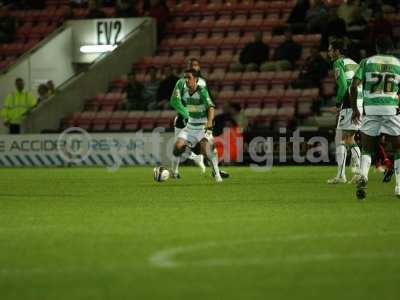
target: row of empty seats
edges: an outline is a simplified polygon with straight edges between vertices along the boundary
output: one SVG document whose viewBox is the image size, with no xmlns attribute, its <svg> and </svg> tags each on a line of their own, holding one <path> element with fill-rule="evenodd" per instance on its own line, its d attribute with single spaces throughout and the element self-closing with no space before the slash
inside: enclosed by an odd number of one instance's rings
<svg viewBox="0 0 400 300">
<path fill-rule="evenodd" d="M 11 10 L 10 6 L 0 7 L 0 17 L 13 16 L 16 20 L 16 31 L 13 42 L 0 45 L 0 70 L 8 68 L 17 61 L 18 57 L 30 50 L 44 38 L 53 32 L 67 19 L 73 18 L 78 19 L 85 18 L 88 13 L 88 9 L 69 9 L 69 1 L 46 1 L 46 7 L 42 10 Z M 115 8 L 102 8 L 107 17 L 115 17 Z"/>
<path fill-rule="evenodd" d="M 227 32 L 235 30 L 244 31 L 271 31 L 273 28 L 285 25 L 286 19 L 276 17 L 275 15 L 265 18 L 261 16 L 247 19 L 246 16 L 238 16 L 232 20 L 228 17 L 222 17 L 216 20 L 212 18 L 205 18 L 199 21 L 197 20 L 189 19 L 185 21 L 179 20 L 170 23 L 167 27 L 167 32 L 170 33 L 194 32 L 196 33 L 201 32 Z"/>
<path fill-rule="evenodd" d="M 172 8 L 175 16 L 205 16 L 237 14 L 260 13 L 268 12 L 281 13 L 289 13 L 292 9 L 296 1 L 291 0 L 289 1 L 215 1 L 197 1 L 193 3 L 190 1 L 184 1 Z"/>
<path fill-rule="evenodd" d="M 123 111 L 114 111 L 116 112 L 106 111 L 97 112 L 91 111 L 87 111 L 80 113 L 75 113 L 67 117 L 62 120 L 62 128 L 77 126 L 90 131 L 135 131 L 139 129 L 151 129 L 155 127 L 159 127 L 170 128 L 172 119 L 176 115 L 175 111 L 129 111 L 131 112 Z"/>
<path fill-rule="evenodd" d="M 171 36 L 167 36 L 160 44 L 160 51 L 167 50 L 188 50 L 192 49 L 203 50 L 212 49 L 229 50 L 240 50 L 247 44 L 254 41 L 254 33 L 251 32 L 241 35 L 237 32 L 231 32 L 226 36 L 219 34 L 213 34 L 209 37 L 208 34 L 198 34 L 194 37 L 187 35 L 180 36 L 179 38 Z M 319 46 L 321 39 L 321 34 L 298 34 L 293 36 L 293 40 L 305 47 L 312 47 Z M 263 35 L 263 42 L 265 43 L 273 49 L 282 44 L 285 40 L 285 35 L 272 35 L 269 33 Z"/>
<path fill-rule="evenodd" d="M 225 70 L 228 70 L 231 65 L 239 63 L 239 53 L 235 54 L 228 52 L 223 52 L 218 55 L 214 53 L 207 53 L 201 56 L 194 54 L 191 50 L 186 54 L 185 52 L 177 51 L 170 56 L 166 55 L 161 55 L 144 57 L 140 62 L 133 65 L 133 69 L 141 71 L 144 71 L 153 66 L 157 68 L 161 68 L 166 65 L 171 65 L 175 69 L 181 70 L 187 68 L 187 62 L 190 57 L 195 57 L 199 59 L 201 63 L 202 67 L 210 69 L 211 68 L 217 69 L 221 69 L 221 72 L 225 72 Z M 296 65 L 303 65 L 306 59 L 310 56 L 311 48 L 304 48 L 301 54 L 300 59 L 296 61 Z M 269 57 L 272 61 L 274 51 L 270 51 Z M 267 70 L 272 70 L 267 66 L 266 66 Z M 261 65 L 261 71 L 263 68 Z"/>
<path fill-rule="evenodd" d="M 223 104 L 229 102 L 239 103 L 251 126 L 262 128 L 269 128 L 273 125 L 288 126 L 295 117 L 305 117 L 311 114 L 315 99 L 319 97 L 319 89 L 296 90 L 289 88 L 290 82 L 297 78 L 299 71 L 271 72 L 233 72 L 227 71 L 230 65 L 238 62 L 239 52 L 246 44 L 253 41 L 255 32 L 262 28 L 264 32 L 264 40 L 271 48 L 270 52 L 271 56 L 275 48 L 285 40 L 282 35 L 272 36 L 273 27 L 284 25 L 284 20 L 296 1 L 182 1 L 177 4 L 173 1 L 168 1 L 172 12 L 172 20 L 167 29 L 167 38 L 161 41 L 156 56 L 142 58 L 141 62 L 133 65 L 133 69 L 137 72 L 137 79 L 146 84 L 150 79 L 145 69 L 151 66 L 157 66 L 159 78 L 162 76 L 161 67 L 170 64 L 174 70 L 182 70 L 186 68 L 187 59 L 193 56 L 200 59 L 203 74 L 207 80 L 218 108 L 216 114 L 220 114 Z M 110 81 L 112 93 L 100 94 L 86 101 L 84 111 L 65 117 L 60 127 L 79 126 L 91 131 L 135 131 L 140 129 L 149 130 L 159 126 L 171 130 L 175 112 L 170 110 L 142 111 L 121 111 L 127 99 L 123 91 L 128 83 L 126 76 Z M 311 48 L 320 44 L 321 35 L 296 35 L 293 39 L 303 45 L 303 55 L 309 55 Z M 258 6 L 262 8 L 256 16 Z"/>
<path fill-rule="evenodd" d="M 135 131 L 140 129 L 147 130 L 151 130 L 157 127 L 161 127 L 168 129 L 172 129 L 172 122 L 177 112 L 168 110 L 164 111 L 155 110 L 153 111 L 102 111 L 98 112 L 92 111 L 85 111 L 81 113 L 75 113 L 64 118 L 61 124 L 62 129 L 70 127 L 77 126 L 89 131 L 95 131 L 99 132 L 106 131 Z M 312 102 L 286 102 L 279 106 L 275 102 L 263 108 L 257 107 L 250 107 L 245 109 L 244 112 L 250 123 L 256 123 L 262 119 L 270 124 L 274 120 L 279 120 L 288 122 L 295 116 L 296 110 L 299 117 L 311 115 Z M 218 110 L 215 114 L 219 114 L 222 111 Z"/>
<path fill-rule="evenodd" d="M 286 90 L 276 87 L 270 90 L 266 89 L 263 85 L 254 89 L 244 89 L 236 90 L 226 87 L 218 92 L 213 92 L 213 97 L 217 107 L 222 107 L 227 102 L 238 103 L 242 108 L 251 107 L 260 108 L 271 105 L 277 105 L 285 103 L 308 102 L 313 102 L 319 95 L 319 89 L 286 89 Z M 85 111 L 114 111 L 122 108 L 127 101 L 125 93 L 119 92 L 112 92 L 114 93 L 99 94 L 95 97 L 87 100 L 85 104 Z"/>
</svg>

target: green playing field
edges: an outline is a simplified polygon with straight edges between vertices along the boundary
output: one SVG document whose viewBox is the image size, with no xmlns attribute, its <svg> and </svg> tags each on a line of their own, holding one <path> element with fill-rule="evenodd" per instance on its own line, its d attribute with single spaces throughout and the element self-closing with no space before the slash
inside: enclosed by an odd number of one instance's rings
<svg viewBox="0 0 400 300">
<path fill-rule="evenodd" d="M 226 168 L 232 177 L 220 184 L 215 184 L 211 177 L 201 177 L 197 168 L 181 168 L 182 179 L 158 183 L 153 181 L 151 168 L 122 168 L 113 174 L 102 168 L 36 169 L 0 169 L 0 300 L 21 299 L 28 300 L 65 299 L 279 299 L 400 299 L 400 199 L 394 198 L 394 183 L 381 184 L 381 175 L 371 173 L 367 199 L 363 202 L 356 200 L 354 184 L 331 186 L 324 182 L 335 173 L 334 167 L 277 167 L 269 172 L 255 172 L 246 167 Z"/>
</svg>

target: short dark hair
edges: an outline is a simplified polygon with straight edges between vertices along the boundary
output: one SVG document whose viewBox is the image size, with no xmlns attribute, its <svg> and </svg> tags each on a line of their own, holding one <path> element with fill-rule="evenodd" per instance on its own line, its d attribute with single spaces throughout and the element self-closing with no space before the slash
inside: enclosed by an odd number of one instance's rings
<svg viewBox="0 0 400 300">
<path fill-rule="evenodd" d="M 384 35 L 382 35 L 378 37 L 375 42 L 377 52 L 380 53 L 385 53 L 393 49 L 394 48 L 393 43 L 393 42 L 390 36 Z"/>
<path fill-rule="evenodd" d="M 192 63 L 192 62 L 196 62 L 200 63 L 199 59 L 195 58 L 196 57 L 191 57 L 190 59 L 189 57 L 189 62 Z"/>
<path fill-rule="evenodd" d="M 20 77 L 19 77 L 17 78 L 16 78 L 15 82 L 19 81 L 23 81 L 24 80 Z"/>
<path fill-rule="evenodd" d="M 192 69 L 188 69 L 184 71 L 185 75 L 187 73 L 191 73 L 194 77 L 198 78 L 199 76 L 199 74 L 196 70 Z"/>
<path fill-rule="evenodd" d="M 330 45 L 333 49 L 334 50 L 339 50 L 340 53 L 344 53 L 344 52 L 346 48 L 344 41 L 341 39 L 335 39 L 333 40 L 329 43 Z"/>
</svg>

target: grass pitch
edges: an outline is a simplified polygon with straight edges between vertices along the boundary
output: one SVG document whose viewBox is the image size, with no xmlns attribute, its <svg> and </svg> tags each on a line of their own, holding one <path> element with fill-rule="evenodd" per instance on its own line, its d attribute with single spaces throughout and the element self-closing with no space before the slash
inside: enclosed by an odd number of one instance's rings
<svg viewBox="0 0 400 300">
<path fill-rule="evenodd" d="M 247 168 L 226 168 L 232 177 L 221 184 L 215 184 L 210 177 L 202 178 L 196 168 L 181 168 L 182 179 L 158 183 L 152 181 L 152 168 L 124 168 L 112 174 L 105 169 L 0 169 L 0 299 L 58 299 L 318 299 L 400 299 L 400 200 L 393 197 L 394 183 L 381 184 L 381 175 L 371 174 L 367 200 L 363 202 L 356 201 L 354 185 L 327 186 L 326 179 L 335 174 L 334 167 L 277 167 L 266 173 L 254 172 Z"/>
</svg>

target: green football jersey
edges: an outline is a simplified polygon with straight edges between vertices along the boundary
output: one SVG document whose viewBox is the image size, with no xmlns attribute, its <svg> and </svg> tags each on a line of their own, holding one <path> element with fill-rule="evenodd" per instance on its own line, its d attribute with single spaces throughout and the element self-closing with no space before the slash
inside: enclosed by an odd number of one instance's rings
<svg viewBox="0 0 400 300">
<path fill-rule="evenodd" d="M 205 85 L 205 81 L 203 79 L 199 78 L 196 91 L 192 94 L 190 94 L 189 88 L 188 88 L 184 79 L 180 79 L 175 86 L 170 102 L 172 107 L 180 114 L 185 118 L 188 118 L 189 125 L 196 126 L 203 126 L 207 123 L 208 111 L 208 107 L 215 107 L 210 97 L 207 89 Z"/>
<path fill-rule="evenodd" d="M 363 82 L 363 93 L 364 107 L 366 115 L 394 115 L 397 113 L 398 103 L 398 96 L 400 77 L 400 60 L 391 55 L 380 55 L 380 54 L 362 60 L 359 67 L 356 72 L 355 77 Z"/>
</svg>

